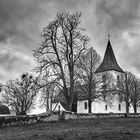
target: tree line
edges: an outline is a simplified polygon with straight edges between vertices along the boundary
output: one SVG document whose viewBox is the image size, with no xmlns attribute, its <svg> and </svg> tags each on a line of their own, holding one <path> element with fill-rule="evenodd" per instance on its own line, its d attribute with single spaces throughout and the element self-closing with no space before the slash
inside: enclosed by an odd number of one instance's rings
<svg viewBox="0 0 140 140">
<path fill-rule="evenodd" d="M 26 114 L 33 108 L 37 94 L 41 91 L 42 95 L 42 99 L 46 106 L 49 110 L 49 99 L 53 100 L 53 99 L 59 92 L 63 90 L 62 94 L 63 94 L 65 101 L 68 110 L 71 111 L 74 100 L 74 91 L 77 86 L 81 89 L 81 93 L 88 101 L 88 112 L 91 113 L 92 107 L 92 102 L 96 100 L 102 100 L 111 104 L 112 94 L 110 94 L 111 90 L 115 91 L 119 96 L 120 101 L 126 101 L 125 84 L 125 80 L 123 75 L 120 76 L 117 83 L 114 87 L 111 87 L 112 75 L 108 72 L 101 74 L 96 74 L 94 73 L 97 68 L 101 62 L 101 58 L 94 48 L 89 46 L 89 38 L 85 30 L 81 26 L 81 13 L 77 12 L 75 13 L 58 13 L 54 19 L 44 28 L 41 35 L 42 39 L 41 45 L 36 48 L 33 52 L 33 55 L 37 63 L 35 70 L 34 68 L 35 76 L 29 73 L 25 73 L 21 75 L 22 76 L 15 80 L 9 80 L 6 85 L 3 86 L 4 91 L 2 94 L 1 103 L 8 105 L 12 112 L 18 115 Z M 135 113 L 140 104 L 140 80 L 136 76 L 129 72 L 128 73 L 128 78 L 129 104 L 133 106 Z M 110 90 L 105 90 L 109 88 Z"/>
</svg>

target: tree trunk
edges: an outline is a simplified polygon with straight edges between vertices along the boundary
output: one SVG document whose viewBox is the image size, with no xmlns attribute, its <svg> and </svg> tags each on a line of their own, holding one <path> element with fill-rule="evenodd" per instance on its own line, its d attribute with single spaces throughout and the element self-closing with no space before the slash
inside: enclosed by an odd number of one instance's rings
<svg viewBox="0 0 140 140">
<path fill-rule="evenodd" d="M 92 109 L 92 101 L 90 100 L 88 100 L 88 113 L 91 113 Z"/>
<path fill-rule="evenodd" d="M 46 102 L 46 113 L 49 109 L 49 99 L 47 99 Z"/>
<path fill-rule="evenodd" d="M 72 110 L 73 100 L 71 98 L 67 103 L 67 107 L 68 111 L 71 111 Z"/>
<path fill-rule="evenodd" d="M 73 67 L 72 65 L 69 69 L 70 75 L 70 89 L 69 93 L 70 91 L 69 97 L 70 95 L 69 107 L 70 111 L 72 111 L 72 107 L 74 100 L 74 96 L 75 98 L 74 93 L 74 76 Z"/>
<path fill-rule="evenodd" d="M 72 111 L 72 108 L 74 100 L 73 101 L 74 96 L 72 95 L 74 93 L 70 93 L 72 94 L 70 96 L 71 96 L 67 102 L 67 109 L 68 111 Z"/>
<path fill-rule="evenodd" d="M 134 105 L 134 112 L 136 115 L 137 111 L 137 107 L 138 106 Z"/>
<path fill-rule="evenodd" d="M 52 112 L 52 96 L 51 94 L 50 101 L 50 109 Z"/>
<path fill-rule="evenodd" d="M 128 117 L 129 113 L 129 97 L 128 86 L 128 82 L 127 73 L 125 73 L 125 80 L 126 94 L 126 117 Z"/>
</svg>

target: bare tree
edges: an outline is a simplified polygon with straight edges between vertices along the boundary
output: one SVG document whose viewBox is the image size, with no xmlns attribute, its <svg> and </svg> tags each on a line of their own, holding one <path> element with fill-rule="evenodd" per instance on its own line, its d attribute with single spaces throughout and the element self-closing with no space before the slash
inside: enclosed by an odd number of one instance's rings
<svg viewBox="0 0 140 140">
<path fill-rule="evenodd" d="M 59 85 L 58 84 L 57 79 L 53 78 L 53 76 L 49 74 L 51 73 L 48 71 L 42 71 L 40 72 L 39 73 L 39 82 L 38 84 L 40 88 L 40 98 L 39 103 L 40 101 L 40 106 L 41 108 L 45 106 L 46 108 L 46 112 L 50 111 L 51 109 L 52 111 L 52 102 L 54 98 L 58 93 L 59 95 L 59 93 L 61 89 Z"/>
<path fill-rule="evenodd" d="M 21 78 L 15 80 L 11 80 L 5 85 L 4 86 L 4 92 L 2 93 L 2 97 L 1 102 L 5 103 L 6 104 L 10 107 L 12 112 L 16 113 L 18 115 L 23 115 L 27 114 L 28 111 L 32 108 L 37 92 L 39 88 L 38 89 L 37 83 L 38 79 L 27 73 L 21 76 Z"/>
<path fill-rule="evenodd" d="M 88 101 L 88 112 L 91 113 L 92 107 L 92 102 L 98 99 L 104 99 L 104 102 L 107 98 L 107 90 L 110 82 L 109 80 L 110 76 L 109 73 L 100 74 L 96 74 L 94 73 L 98 66 L 99 66 L 101 59 L 101 57 L 97 54 L 96 50 L 95 50 L 91 47 L 92 48 L 88 49 L 86 54 L 81 55 L 81 56 L 78 62 L 80 62 L 77 65 L 77 70 L 79 82 L 78 81 L 79 86 L 81 89 L 82 93 L 81 95 L 85 97 Z M 104 79 L 102 78 L 103 76 L 104 78 Z"/>
<path fill-rule="evenodd" d="M 140 80 L 134 75 L 130 72 L 127 72 L 127 79 L 128 89 L 128 93 L 129 107 L 130 105 L 131 104 L 134 110 L 134 113 L 137 113 L 137 109 L 140 105 Z M 121 75 L 118 81 L 117 88 L 117 90 L 119 94 L 120 101 L 125 101 L 126 103 L 126 80 L 124 76 L 125 75 Z"/>
<path fill-rule="evenodd" d="M 130 104 L 131 104 L 134 110 L 134 113 L 137 113 L 137 108 L 139 108 L 140 106 L 140 80 L 134 76 L 133 76 L 131 84 L 130 95 L 129 96 L 130 100 Z"/>
<path fill-rule="evenodd" d="M 126 83 L 127 81 L 128 91 L 128 98 L 129 98 L 131 86 L 132 78 L 133 75 L 131 74 L 133 73 L 127 72 L 126 71 L 127 75 L 127 80 L 126 82 L 126 78 L 124 74 L 121 74 L 117 80 L 117 84 L 115 86 L 114 84 L 114 88 L 113 86 L 115 92 L 119 95 L 119 100 L 120 102 L 125 101 L 125 104 L 127 102 L 126 99 L 127 101 L 126 94 Z"/>
<path fill-rule="evenodd" d="M 54 81 L 49 82 L 43 84 L 45 85 L 41 84 L 43 85 L 41 89 L 42 89 L 41 92 L 42 90 L 41 94 L 40 103 L 41 103 L 41 107 L 44 106 L 46 107 L 46 112 L 50 110 L 52 110 L 52 101 L 56 95 L 60 92 L 59 88 L 57 86 Z"/>
<path fill-rule="evenodd" d="M 82 54 L 86 47 L 89 39 L 88 38 L 85 34 L 83 34 L 84 30 L 80 27 L 80 22 L 81 13 L 75 12 L 77 13 L 72 14 L 68 13 L 59 13 L 53 21 L 48 24 L 49 25 L 44 28 L 42 35 L 44 41 L 42 43 L 40 47 L 36 48 L 36 50 L 34 50 L 34 54 L 33 54 L 37 60 L 38 64 L 39 64 L 37 68 L 40 72 L 48 70 L 50 73 L 50 77 L 54 80 L 55 78 L 55 83 L 57 83 L 64 92 L 63 92 L 67 106 L 68 110 L 71 110 L 72 108 L 74 94 L 73 89 L 74 89 L 75 77 L 76 77 L 75 72 L 75 66 L 81 54 Z M 69 88 L 70 90 L 67 89 Z"/>
</svg>

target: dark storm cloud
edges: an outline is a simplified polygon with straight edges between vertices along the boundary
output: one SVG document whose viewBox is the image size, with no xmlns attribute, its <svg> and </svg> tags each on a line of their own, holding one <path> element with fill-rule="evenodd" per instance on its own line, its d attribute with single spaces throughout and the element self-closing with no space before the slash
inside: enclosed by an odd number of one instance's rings
<svg viewBox="0 0 140 140">
<path fill-rule="evenodd" d="M 90 0 L 86 1 L 82 0 L 51 0 L 53 1 L 47 0 L 4 0 L 0 0 L 0 40 L 3 41 L 12 36 L 13 36 L 13 38 L 12 43 L 16 42 L 16 43 L 21 41 L 27 45 L 29 48 L 29 44 L 34 43 L 35 43 L 33 39 L 34 39 L 33 35 L 35 35 L 35 40 L 37 35 L 39 36 L 39 35 L 42 28 L 38 25 L 41 24 L 42 20 L 46 20 L 51 17 L 54 17 L 57 12 L 60 11 L 82 11 L 83 17 L 83 22 L 88 25 L 85 26 L 88 27 L 94 28 L 91 30 L 98 30 L 103 27 L 105 31 L 110 32 L 118 33 L 133 27 L 136 26 L 135 21 L 138 17 L 139 4 L 139 0 Z M 99 29 L 95 29 L 94 25 L 91 26 L 90 24 L 96 23 L 97 24 Z M 86 22 L 85 18 L 88 18 L 89 22 L 90 23 Z M 44 21 L 43 25 L 48 25 Z"/>
<path fill-rule="evenodd" d="M 35 11 L 33 6 L 28 5 L 28 3 L 23 3 L 19 0 L 0 0 L 0 41 L 5 41 L 7 38 L 17 34 L 20 33 L 20 29 L 18 29 L 18 25 L 20 21 L 21 22 L 20 20 L 24 20 L 27 16 L 29 16 Z M 24 29 L 24 24 L 23 27 Z"/>
<path fill-rule="evenodd" d="M 18 52 L 16 53 L 11 54 L 13 53 L 6 51 L 4 51 L 4 50 L 0 52 L 0 78 L 1 76 L 0 81 L 4 81 L 4 82 L 8 80 L 8 79 L 12 79 L 15 78 L 21 74 L 21 73 L 32 70 L 32 69 L 35 64 L 33 60 L 32 58 L 31 60 L 31 57 L 23 53 L 23 54 Z"/>
<path fill-rule="evenodd" d="M 6 46 L 1 49 L 5 50 L 0 52 L 0 66 L 2 69 L 0 72 L 0 78 L 2 74 L 8 79 L 17 74 L 27 70 L 31 68 L 35 65 L 33 60 L 32 51 L 35 47 L 38 47 L 41 42 L 40 35 L 43 28 L 53 19 L 54 19 L 57 12 L 69 12 L 82 11 L 82 25 L 86 30 L 87 34 L 89 34 L 91 38 L 91 45 L 95 47 L 99 54 L 103 54 L 104 50 L 106 46 L 107 38 L 107 34 L 110 33 L 111 37 L 112 44 L 115 51 L 116 56 L 123 67 L 131 71 L 131 66 L 135 69 L 140 72 L 140 66 L 138 61 L 137 63 L 138 58 L 140 60 L 138 53 L 140 51 L 139 46 L 140 31 L 138 30 L 140 21 L 139 16 L 140 18 L 140 1 L 138 0 L 75 0 L 0 0 L 0 46 Z M 130 55 L 133 56 L 129 62 L 127 61 Z M 8 75 L 11 70 L 12 75 L 11 77 Z M 8 54 L 7 50 L 10 50 Z"/>
<path fill-rule="evenodd" d="M 31 50 L 35 43 L 33 38 L 37 39 L 36 38 L 38 37 L 32 35 L 36 33 L 35 32 L 39 30 L 38 25 L 38 23 L 40 19 L 39 17 L 42 12 L 37 1 L 35 0 L 33 3 L 33 0 L 0 0 L 0 50 L 1 48 L 0 55 L 0 74 L 1 76 L 0 81 L 4 82 L 9 79 L 14 77 L 16 75 L 28 70 L 34 65 L 32 56 L 27 55 L 28 53 L 31 54 Z M 7 50 L 13 50 L 8 52 L 7 51 Z M 38 20 L 38 22 L 35 21 Z"/>
<path fill-rule="evenodd" d="M 4 69 L 9 72 L 17 71 L 21 71 L 23 69 L 28 67 L 32 65 L 31 62 L 31 61 L 26 55 L 20 54 L 21 55 L 17 54 L 11 54 L 8 52 L 0 52 L 0 66 Z"/>
<path fill-rule="evenodd" d="M 47 8 L 50 2 L 48 2 L 48 4 L 46 0 L 0 0 L 0 42 L 8 43 L 6 42 L 8 41 L 19 49 L 23 50 L 27 53 L 37 46 L 34 45 L 38 45 L 38 39 L 40 35 L 40 31 L 41 29 L 40 24 L 42 21 L 42 16 L 44 16 L 44 18 L 48 18 L 47 11 L 45 11 L 42 8 L 43 3 L 45 3 Z M 20 47 L 21 45 L 25 47 Z"/>
<path fill-rule="evenodd" d="M 140 1 L 138 0 L 104 0 L 99 0 L 97 3 L 96 9 L 96 13 L 99 26 L 101 24 L 108 30 L 113 30 L 113 31 L 118 33 L 123 31 L 134 27 L 135 25 L 136 27 L 136 21 L 139 17 L 139 5 Z"/>
<path fill-rule="evenodd" d="M 43 27 L 40 27 L 41 24 L 45 25 L 49 24 L 44 22 L 51 17 L 55 17 L 56 13 L 60 11 L 73 11 L 80 10 L 81 5 L 85 3 L 83 0 L 82 1 L 78 0 L 79 1 L 71 0 L 72 1 L 64 0 L 51 0 L 53 1 L 47 0 L 0 0 L 0 42 L 7 41 L 8 38 L 12 38 L 12 42 L 10 43 L 25 43 L 25 47 L 27 44 L 27 48 L 29 47 L 29 43 L 31 46 L 31 43 L 35 43 L 35 38 L 36 40 L 38 35 L 39 36 Z"/>
<path fill-rule="evenodd" d="M 97 9 L 93 11 L 94 19 L 94 21 L 92 19 L 89 23 L 89 26 L 92 22 L 96 22 L 95 26 L 90 26 L 91 33 L 94 37 L 95 35 L 96 44 L 98 45 L 97 50 L 98 48 L 99 52 L 105 49 L 107 40 L 107 34 L 110 33 L 111 35 L 111 40 L 114 50 L 119 62 L 125 71 L 126 70 L 131 71 L 136 73 L 140 73 L 140 64 L 139 66 L 140 55 L 137 53 L 140 52 L 140 45 L 139 41 L 140 35 L 140 29 L 139 31 L 140 25 L 140 1 L 138 0 L 98 0 L 91 3 L 95 5 L 94 8 Z"/>
</svg>

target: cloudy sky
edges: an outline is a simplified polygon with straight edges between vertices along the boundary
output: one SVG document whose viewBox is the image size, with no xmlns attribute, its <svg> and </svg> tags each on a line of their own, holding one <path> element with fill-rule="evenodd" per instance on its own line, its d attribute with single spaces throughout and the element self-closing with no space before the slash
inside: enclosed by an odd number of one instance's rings
<svg viewBox="0 0 140 140">
<path fill-rule="evenodd" d="M 91 39 L 89 45 L 94 47 L 101 56 L 103 57 L 107 42 L 107 34 L 110 33 L 112 45 L 118 62 L 123 69 L 130 71 L 138 75 L 140 75 L 140 24 L 140 0 L 0 0 L 0 82 L 5 82 L 9 79 L 12 79 L 18 76 L 23 72 L 27 71 L 32 70 L 35 65 L 34 59 L 32 55 L 32 50 L 39 46 L 41 42 L 40 34 L 42 30 L 55 16 L 57 12 L 69 12 L 82 11 L 82 19 L 81 17 L 82 25 Z"/>
</svg>

